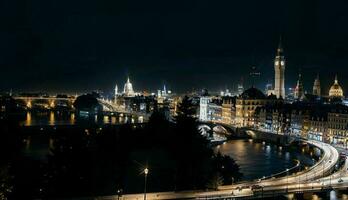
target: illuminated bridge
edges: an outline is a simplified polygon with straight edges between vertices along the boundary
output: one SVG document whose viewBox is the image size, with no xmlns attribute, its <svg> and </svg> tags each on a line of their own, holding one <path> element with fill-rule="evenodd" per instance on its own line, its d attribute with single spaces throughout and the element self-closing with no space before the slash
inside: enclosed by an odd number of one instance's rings
<svg viewBox="0 0 348 200">
<path fill-rule="evenodd" d="M 75 102 L 76 98 L 77 97 L 66 97 L 66 98 L 51 96 L 35 96 L 31 97 L 21 96 L 13 96 L 14 99 L 23 103 L 23 105 L 30 109 L 31 108 L 36 105 L 41 106 L 48 109 L 53 108 L 59 103 L 63 103 L 68 107 L 73 107 L 73 103 Z M 111 113 L 117 113 L 126 115 L 130 115 L 134 116 L 143 117 L 145 120 L 149 118 L 150 114 L 148 113 L 141 112 L 131 111 L 126 110 L 124 106 L 119 106 L 113 103 L 112 101 L 103 99 L 98 99 L 98 102 L 103 106 L 103 110 L 106 114 Z"/>
<path fill-rule="evenodd" d="M 35 96 L 31 97 L 21 96 L 14 96 L 13 98 L 18 101 L 22 101 L 27 108 L 32 108 L 34 104 L 35 105 L 40 105 L 46 108 L 54 108 L 57 104 L 59 102 L 65 102 L 67 106 L 68 106 L 72 107 L 73 103 L 76 99 L 75 97 L 69 97 L 63 98 L 65 97 L 44 96 Z"/>
</svg>

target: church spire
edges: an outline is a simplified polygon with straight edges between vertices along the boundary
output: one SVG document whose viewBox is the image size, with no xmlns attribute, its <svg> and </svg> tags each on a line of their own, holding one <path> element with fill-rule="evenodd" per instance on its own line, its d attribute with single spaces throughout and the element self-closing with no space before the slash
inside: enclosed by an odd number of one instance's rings
<svg viewBox="0 0 348 200">
<path fill-rule="evenodd" d="M 318 72 L 317 75 L 314 81 L 313 90 L 313 95 L 320 97 L 321 96 L 321 92 L 320 77 Z"/>
</svg>

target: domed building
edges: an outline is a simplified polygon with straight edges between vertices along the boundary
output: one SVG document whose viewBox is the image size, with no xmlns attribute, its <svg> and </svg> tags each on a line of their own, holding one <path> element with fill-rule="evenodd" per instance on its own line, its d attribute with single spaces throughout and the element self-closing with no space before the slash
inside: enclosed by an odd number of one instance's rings
<svg viewBox="0 0 348 200">
<path fill-rule="evenodd" d="M 337 75 L 336 75 L 334 84 L 331 87 L 329 91 L 329 97 L 334 98 L 340 98 L 344 97 L 343 90 L 341 86 L 339 85 Z"/>
<path fill-rule="evenodd" d="M 135 95 L 132 84 L 130 81 L 129 77 L 127 80 L 127 81 L 124 86 L 124 92 L 123 90 L 124 95 L 128 97 L 133 96 Z"/>
</svg>

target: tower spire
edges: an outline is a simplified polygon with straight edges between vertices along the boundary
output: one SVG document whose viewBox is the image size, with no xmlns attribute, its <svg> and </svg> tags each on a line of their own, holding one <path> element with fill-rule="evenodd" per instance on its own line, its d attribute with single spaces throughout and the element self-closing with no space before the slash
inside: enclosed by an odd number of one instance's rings
<svg viewBox="0 0 348 200">
<path fill-rule="evenodd" d="M 338 84 L 338 77 L 336 73 L 335 78 L 335 84 Z"/>
<path fill-rule="evenodd" d="M 282 37 L 280 34 L 278 47 L 277 51 L 277 55 L 280 56 L 282 55 L 283 51 L 282 41 Z"/>
</svg>

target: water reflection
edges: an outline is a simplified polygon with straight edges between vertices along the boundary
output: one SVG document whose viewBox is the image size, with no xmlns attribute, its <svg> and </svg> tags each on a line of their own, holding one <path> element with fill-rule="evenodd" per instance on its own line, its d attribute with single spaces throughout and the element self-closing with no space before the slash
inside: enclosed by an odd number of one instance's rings
<svg viewBox="0 0 348 200">
<path fill-rule="evenodd" d="M 38 113 L 34 112 L 27 111 L 25 120 L 20 123 L 20 125 L 27 126 L 39 126 L 44 125 L 42 126 L 48 125 L 52 126 L 57 125 L 74 125 L 80 122 L 86 121 L 90 121 L 90 118 L 85 118 L 81 119 L 76 117 L 75 113 L 65 113 L 57 111 L 51 111 Z M 128 123 L 143 123 L 143 117 L 130 116 L 121 114 L 114 114 L 111 116 L 106 115 L 102 116 L 95 115 L 92 119 L 91 123 L 102 124 L 112 124 L 112 125 Z"/>
<path fill-rule="evenodd" d="M 240 165 L 244 180 L 254 180 L 264 176 L 272 175 L 285 170 L 285 169 L 293 167 L 295 164 L 293 159 L 297 159 L 306 165 L 311 165 L 312 162 L 307 163 L 309 155 L 305 154 L 302 154 L 301 150 L 289 150 L 285 148 L 272 144 L 260 143 L 247 140 L 232 140 L 223 145 L 215 148 L 216 151 L 220 151 L 223 155 L 228 155 L 235 159 L 238 164 Z"/>
</svg>

